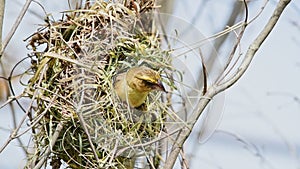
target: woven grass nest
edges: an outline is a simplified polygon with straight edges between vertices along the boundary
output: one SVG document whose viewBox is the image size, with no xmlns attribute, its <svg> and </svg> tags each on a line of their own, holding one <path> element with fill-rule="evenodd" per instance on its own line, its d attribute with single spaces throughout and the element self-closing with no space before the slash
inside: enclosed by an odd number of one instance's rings
<svg viewBox="0 0 300 169">
<path fill-rule="evenodd" d="M 154 26 L 152 15 L 154 8 L 154 1 L 103 1 L 99 0 L 94 2 L 87 2 L 82 9 L 64 12 L 61 21 L 53 21 L 48 18 L 45 25 L 32 35 L 27 45 L 33 50 L 31 54 L 33 74 L 25 91 L 35 102 L 32 107 L 35 113 L 32 120 L 36 132 L 34 136 L 35 150 L 27 166 L 38 163 L 45 155 L 46 150 L 51 148 L 51 153 L 48 159 L 53 168 L 59 168 L 62 162 L 71 168 L 133 168 L 136 162 L 131 159 L 141 151 L 151 157 L 150 162 L 152 166 L 159 166 L 160 160 L 159 147 L 154 148 L 157 142 L 149 143 L 159 137 L 161 131 L 163 131 L 170 102 L 166 95 L 159 92 L 153 92 L 147 100 L 148 108 L 147 113 L 129 108 L 120 102 L 113 90 L 113 80 L 115 75 L 133 66 L 145 65 L 159 71 L 166 77 L 172 68 L 170 64 L 171 60 L 168 52 L 161 49 L 160 38 Z M 173 82 L 168 78 L 163 78 L 164 83 L 171 87 Z M 145 144 L 142 148 L 134 145 Z"/>
</svg>

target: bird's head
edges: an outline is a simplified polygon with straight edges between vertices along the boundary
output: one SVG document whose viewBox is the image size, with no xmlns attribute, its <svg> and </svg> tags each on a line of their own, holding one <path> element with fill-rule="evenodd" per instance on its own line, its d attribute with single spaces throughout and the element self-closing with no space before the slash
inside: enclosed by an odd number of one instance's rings
<svg viewBox="0 0 300 169">
<path fill-rule="evenodd" d="M 149 92 L 153 90 L 155 90 L 166 91 L 161 81 L 161 77 L 159 73 L 156 71 L 147 67 L 143 66 L 139 67 L 134 67 L 128 70 L 126 78 L 128 85 L 132 88 L 140 92 Z"/>
</svg>

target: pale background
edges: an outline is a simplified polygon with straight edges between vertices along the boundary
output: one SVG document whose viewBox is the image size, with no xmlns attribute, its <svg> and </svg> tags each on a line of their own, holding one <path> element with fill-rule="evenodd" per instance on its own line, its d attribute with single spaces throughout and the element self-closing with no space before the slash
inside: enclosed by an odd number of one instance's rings
<svg viewBox="0 0 300 169">
<path fill-rule="evenodd" d="M 191 162 L 191 168 L 221 169 L 279 169 L 283 168 L 300 169 L 300 135 L 299 131 L 300 125 L 300 81 L 298 76 L 300 72 L 300 26 L 292 23 L 299 24 L 300 8 L 299 1 L 294 0 L 286 9 L 276 27 L 258 52 L 246 74 L 232 87 L 226 91 L 225 107 L 222 120 L 215 134 L 204 144 L 186 144 L 187 156 Z M 206 7 L 200 11 L 201 16 L 195 17 L 198 8 L 202 1 L 195 0 L 175 1 L 174 15 L 181 18 L 194 25 L 205 36 L 209 36 L 221 29 L 231 10 L 233 0 L 214 0 L 206 1 Z M 10 43 L 6 57 L 2 58 L 4 65 L 11 68 L 17 61 L 26 56 L 26 49 L 23 40 L 36 30 L 38 24 L 43 22 L 38 15 L 43 16 L 41 8 L 37 4 L 32 3 L 30 12 L 26 14 L 24 20 Z M 0 155 L 0 168 L 10 169 L 21 168 L 25 157 L 17 142 L 13 141 Z M 261 15 L 247 30 L 242 42 L 242 53 L 246 51 L 248 45 L 260 31 L 275 7 L 276 1 L 270 1 Z M 23 5 L 23 0 L 8 0 L 6 6 L 3 37 L 5 38 Z M 6 109 L 0 109 L 0 147 L 9 135 L 9 130 L 12 129 L 10 110 Z M 60 0 L 43 1 L 47 12 L 59 17 L 58 12 L 69 8 Z M 256 15 L 263 3 L 261 0 L 254 0 L 249 6 L 250 16 Z M 230 46 L 226 44 L 219 53 L 221 61 L 227 53 Z M 19 68 L 20 72 L 28 67 L 29 63 L 24 63 Z"/>
</svg>

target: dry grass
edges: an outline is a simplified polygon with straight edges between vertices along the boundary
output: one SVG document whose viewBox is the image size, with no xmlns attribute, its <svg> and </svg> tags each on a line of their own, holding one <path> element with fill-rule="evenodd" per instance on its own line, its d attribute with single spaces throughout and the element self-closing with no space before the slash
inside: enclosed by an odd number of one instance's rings
<svg viewBox="0 0 300 169">
<path fill-rule="evenodd" d="M 33 75 L 26 90 L 27 95 L 36 102 L 32 108 L 35 112 L 32 122 L 36 132 L 34 136 L 35 150 L 28 162 L 28 168 L 39 162 L 44 155 L 49 155 L 50 163 L 54 168 L 60 166 L 61 160 L 73 168 L 133 168 L 135 161 L 134 156 L 141 153 L 149 158 L 151 166 L 158 166 L 161 157 L 157 142 L 150 143 L 153 139 L 157 139 L 164 128 L 164 123 L 166 119 L 167 99 L 161 100 L 161 93 L 153 93 L 148 101 L 149 110 L 147 113 L 134 110 L 119 102 L 113 91 L 113 78 L 117 73 L 125 71 L 130 67 L 138 65 L 146 65 L 160 71 L 171 69 L 169 53 L 160 49 L 160 40 L 153 23 L 151 16 L 154 6 L 154 1 L 141 1 L 140 3 L 96 1 L 85 5 L 84 9 L 64 12 L 62 20 L 58 21 L 47 20 L 46 24 L 30 38 L 28 46 L 32 48 L 32 67 Z M 46 153 L 50 145 L 51 155 Z M 165 79 L 166 83 L 171 84 L 171 80 Z M 58 130 L 59 123 L 63 129 Z M 58 133 L 58 138 L 53 136 Z M 144 144 L 144 146 L 134 146 Z"/>
</svg>

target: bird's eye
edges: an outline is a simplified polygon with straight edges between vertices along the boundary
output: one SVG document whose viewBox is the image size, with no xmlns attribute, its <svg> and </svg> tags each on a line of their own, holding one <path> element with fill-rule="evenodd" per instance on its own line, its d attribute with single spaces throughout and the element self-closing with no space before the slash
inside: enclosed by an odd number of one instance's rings
<svg viewBox="0 0 300 169">
<path fill-rule="evenodd" d="M 155 83 L 145 80 L 144 81 L 145 85 L 150 87 L 154 85 L 155 85 Z"/>
</svg>

